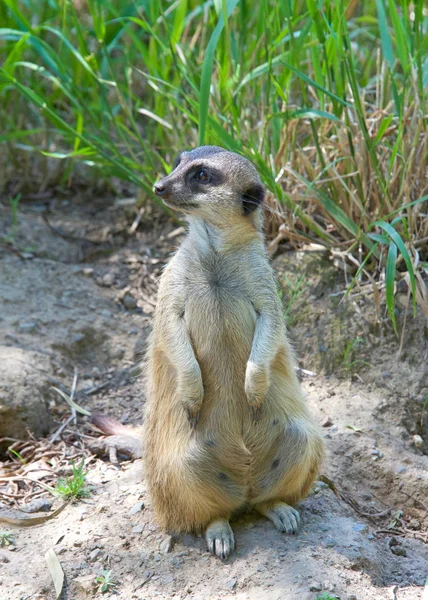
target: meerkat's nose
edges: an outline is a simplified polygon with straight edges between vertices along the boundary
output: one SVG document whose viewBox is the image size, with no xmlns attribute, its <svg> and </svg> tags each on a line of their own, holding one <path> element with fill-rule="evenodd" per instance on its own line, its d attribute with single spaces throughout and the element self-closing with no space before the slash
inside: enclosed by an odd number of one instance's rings
<svg viewBox="0 0 428 600">
<path fill-rule="evenodd" d="M 165 195 L 166 191 L 166 186 L 161 182 L 157 182 L 154 186 L 154 191 L 156 195 L 161 196 Z"/>
</svg>

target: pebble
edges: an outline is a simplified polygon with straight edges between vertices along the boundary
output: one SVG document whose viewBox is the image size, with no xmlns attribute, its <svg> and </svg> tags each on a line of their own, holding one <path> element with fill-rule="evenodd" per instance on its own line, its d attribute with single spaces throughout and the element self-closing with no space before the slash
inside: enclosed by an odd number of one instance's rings
<svg viewBox="0 0 428 600">
<path fill-rule="evenodd" d="M 99 548 L 95 548 L 90 554 L 89 559 L 90 562 L 95 562 L 99 557 L 101 553 L 101 551 Z"/>
<path fill-rule="evenodd" d="M 171 552 L 173 550 L 175 543 L 175 539 L 173 536 L 169 535 L 164 539 L 160 545 L 160 550 L 163 554 L 167 554 Z"/>
<path fill-rule="evenodd" d="M 6 337 L 6 339 L 14 343 L 18 344 L 19 342 L 18 338 L 12 334 L 11 333 L 7 333 L 5 337 Z"/>
<path fill-rule="evenodd" d="M 325 580 L 324 582 L 323 580 L 322 586 L 323 590 L 329 591 L 333 591 L 335 587 L 335 585 L 331 582 L 329 580 Z"/>
<path fill-rule="evenodd" d="M 100 314 L 105 317 L 107 318 L 111 318 L 112 316 L 112 312 L 106 309 L 102 309 Z"/>
<path fill-rule="evenodd" d="M 138 502 L 130 509 L 129 513 L 130 515 L 134 515 L 141 511 L 145 508 L 145 506 L 144 502 Z"/>
<path fill-rule="evenodd" d="M 328 416 L 326 416 L 321 423 L 322 427 L 329 427 L 334 424 L 333 423 L 332 419 Z"/>
<path fill-rule="evenodd" d="M 37 323 L 35 322 L 23 322 L 25 323 L 20 323 L 18 326 L 18 331 L 22 333 L 33 333 L 36 331 L 37 327 Z"/>
<path fill-rule="evenodd" d="M 109 273 L 106 273 L 102 278 L 100 282 L 102 286 L 108 287 L 112 286 L 114 281 L 114 277 L 113 274 Z"/>
<path fill-rule="evenodd" d="M 24 511 L 28 513 L 33 513 L 41 511 L 48 511 L 52 508 L 53 501 L 47 498 L 37 498 L 32 500 L 29 504 L 25 506 Z"/>
<path fill-rule="evenodd" d="M 418 530 L 421 528 L 421 524 L 419 520 L 415 518 L 412 518 L 409 523 L 409 528 L 413 530 Z"/>
<path fill-rule="evenodd" d="M 138 335 L 138 331 L 139 331 L 137 327 L 133 327 L 129 330 L 129 334 L 132 335 Z"/>
<path fill-rule="evenodd" d="M 91 593 L 93 590 L 93 585 L 94 579 L 93 575 L 87 575 L 79 577 L 78 577 L 73 580 L 77 590 L 82 592 L 86 595 L 87 593 Z"/>
<path fill-rule="evenodd" d="M 93 275 L 94 271 L 94 269 L 92 268 L 83 268 L 82 273 L 84 276 L 89 277 Z"/>
<path fill-rule="evenodd" d="M 416 434 L 411 437 L 416 448 L 422 448 L 424 443 L 423 439 L 420 435 Z"/>
<path fill-rule="evenodd" d="M 137 301 L 133 295 L 128 292 L 127 292 L 122 299 L 122 302 L 124 306 L 127 310 L 134 310 L 137 306 Z"/>
<path fill-rule="evenodd" d="M 237 583 L 237 578 L 235 577 L 226 582 L 226 586 L 228 589 L 232 591 L 236 589 Z"/>
<path fill-rule="evenodd" d="M 121 360 L 124 357 L 125 353 L 125 348 L 121 346 L 117 346 L 115 347 L 110 349 L 108 353 L 109 357 L 108 358 Z"/>
<path fill-rule="evenodd" d="M 395 545 L 391 547 L 391 552 L 397 556 L 401 556 L 406 557 L 407 555 L 406 549 L 403 547 L 399 545 Z"/>
<path fill-rule="evenodd" d="M 352 527 L 353 531 L 355 531 L 361 533 L 365 533 L 369 531 L 369 529 L 367 525 L 363 523 L 357 523 Z"/>
<path fill-rule="evenodd" d="M 322 591 L 322 585 L 321 583 L 317 581 L 314 581 L 309 584 L 309 591 L 315 592 L 320 591 Z"/>
<path fill-rule="evenodd" d="M 143 525 L 137 525 L 132 528 L 132 533 L 138 533 L 136 534 L 142 533 L 144 528 Z"/>
</svg>

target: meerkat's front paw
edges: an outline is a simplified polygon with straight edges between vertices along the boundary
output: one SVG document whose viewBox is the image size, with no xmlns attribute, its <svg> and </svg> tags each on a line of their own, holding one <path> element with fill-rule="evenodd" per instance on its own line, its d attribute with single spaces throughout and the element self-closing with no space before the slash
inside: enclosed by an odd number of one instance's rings
<svg viewBox="0 0 428 600">
<path fill-rule="evenodd" d="M 256 364 L 249 361 L 247 365 L 245 381 L 245 390 L 248 402 L 253 419 L 258 420 L 261 414 L 264 402 L 266 398 L 270 384 L 270 380 L 268 368 Z"/>
<path fill-rule="evenodd" d="M 192 430 L 195 429 L 198 422 L 203 399 L 204 391 L 200 370 L 198 373 L 193 373 L 191 377 L 188 373 L 187 377 L 182 380 L 179 391 L 183 408 L 186 414 L 187 418 Z"/>
</svg>

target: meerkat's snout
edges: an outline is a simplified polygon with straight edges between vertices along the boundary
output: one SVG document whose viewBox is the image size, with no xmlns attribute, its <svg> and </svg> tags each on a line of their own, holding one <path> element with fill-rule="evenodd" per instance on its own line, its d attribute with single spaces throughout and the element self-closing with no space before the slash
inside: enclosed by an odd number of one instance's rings
<svg viewBox="0 0 428 600">
<path fill-rule="evenodd" d="M 155 194 L 161 197 L 166 195 L 167 193 L 167 188 L 162 182 L 162 180 L 155 184 L 153 189 Z"/>
</svg>

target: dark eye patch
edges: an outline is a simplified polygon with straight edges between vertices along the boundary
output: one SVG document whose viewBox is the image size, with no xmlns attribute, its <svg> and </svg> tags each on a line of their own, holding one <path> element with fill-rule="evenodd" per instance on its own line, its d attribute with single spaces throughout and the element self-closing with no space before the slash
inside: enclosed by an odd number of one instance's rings
<svg viewBox="0 0 428 600">
<path fill-rule="evenodd" d="M 186 173 L 186 181 L 188 186 L 194 191 L 201 191 L 205 188 L 212 186 L 217 186 L 224 182 L 224 175 L 218 169 L 201 164 L 193 164 Z M 202 171 L 207 177 L 207 179 L 199 177 Z"/>
</svg>

